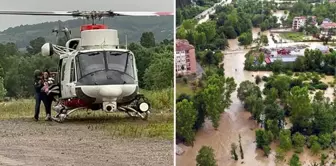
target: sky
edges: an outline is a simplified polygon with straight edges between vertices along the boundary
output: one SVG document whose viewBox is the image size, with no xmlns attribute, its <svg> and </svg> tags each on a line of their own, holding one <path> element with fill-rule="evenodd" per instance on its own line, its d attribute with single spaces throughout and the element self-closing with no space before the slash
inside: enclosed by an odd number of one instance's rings
<svg viewBox="0 0 336 166">
<path fill-rule="evenodd" d="M 174 4 L 175 0 L 53 0 L 55 1 L 49 0 L 1 0 L 0 10 L 15 10 L 38 11 L 73 11 L 77 10 L 90 11 L 94 10 L 98 11 L 101 10 L 124 11 L 146 11 L 169 12 L 174 12 Z M 20 16 L 0 15 L 0 31 L 4 30 L 11 27 L 28 24 L 33 24 L 45 22 L 50 21 L 65 20 L 72 19 L 71 17 L 67 17 L 35 16 Z"/>
</svg>

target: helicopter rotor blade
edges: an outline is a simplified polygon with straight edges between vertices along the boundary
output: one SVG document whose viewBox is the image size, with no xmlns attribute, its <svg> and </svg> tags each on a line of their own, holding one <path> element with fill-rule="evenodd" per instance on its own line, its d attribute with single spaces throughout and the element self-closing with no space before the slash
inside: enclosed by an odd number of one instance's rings
<svg viewBox="0 0 336 166">
<path fill-rule="evenodd" d="M 30 11 L 0 11 L 0 14 L 3 15 L 27 15 L 44 16 L 75 16 L 73 17 L 77 16 L 80 16 L 80 13 L 78 12 L 61 11 L 52 11 L 46 12 Z"/>
<path fill-rule="evenodd" d="M 0 15 L 26 15 L 45 16 L 61 16 L 80 17 L 93 17 L 98 18 L 105 17 L 124 16 L 169 16 L 173 15 L 173 12 L 123 12 L 103 11 L 49 11 L 45 12 L 33 11 L 1 11 L 0 9 Z"/>
<path fill-rule="evenodd" d="M 111 12 L 116 16 L 171 16 L 175 14 L 172 12 Z"/>
</svg>

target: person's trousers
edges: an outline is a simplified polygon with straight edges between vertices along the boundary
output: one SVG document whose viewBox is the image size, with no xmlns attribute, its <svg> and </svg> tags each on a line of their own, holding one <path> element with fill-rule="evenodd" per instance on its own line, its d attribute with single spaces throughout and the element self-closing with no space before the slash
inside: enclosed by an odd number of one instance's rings
<svg viewBox="0 0 336 166">
<path fill-rule="evenodd" d="M 51 108 L 52 102 L 49 98 L 46 93 L 40 92 L 42 93 L 36 93 L 35 96 L 36 103 L 35 104 L 35 113 L 34 118 L 37 119 L 39 118 L 40 109 L 41 101 L 42 101 L 45 107 L 46 114 L 51 114 Z"/>
</svg>

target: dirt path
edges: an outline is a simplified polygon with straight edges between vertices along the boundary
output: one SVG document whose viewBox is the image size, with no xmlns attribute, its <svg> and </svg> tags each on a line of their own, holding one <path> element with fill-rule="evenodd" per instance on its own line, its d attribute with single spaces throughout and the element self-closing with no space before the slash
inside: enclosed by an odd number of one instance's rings
<svg viewBox="0 0 336 166">
<path fill-rule="evenodd" d="M 77 166 L 103 165 L 126 166 L 133 165 L 164 166 L 173 165 L 173 141 L 160 140 L 145 138 L 140 139 L 124 138 L 114 138 L 105 134 L 99 130 L 93 130 L 88 126 L 83 124 L 67 123 L 61 124 L 54 122 L 34 122 L 30 120 L 12 120 L 0 121 L 0 165 L 10 165 L 40 166 L 72 165 Z"/>
</svg>

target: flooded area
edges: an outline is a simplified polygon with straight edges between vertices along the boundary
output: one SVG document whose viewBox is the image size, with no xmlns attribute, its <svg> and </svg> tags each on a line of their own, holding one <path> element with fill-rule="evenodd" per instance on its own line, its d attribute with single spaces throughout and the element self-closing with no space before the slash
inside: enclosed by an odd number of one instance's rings
<svg viewBox="0 0 336 166">
<path fill-rule="evenodd" d="M 196 134 L 195 142 L 193 147 L 180 144 L 179 146 L 185 151 L 181 156 L 176 156 L 176 161 L 178 166 L 196 165 L 196 157 L 199 151 L 202 146 L 210 146 L 214 149 L 217 162 L 219 166 L 234 166 L 238 165 L 259 166 L 267 166 L 286 165 L 294 152 L 287 152 L 285 163 L 275 163 L 275 150 L 278 144 L 274 143 L 271 146 L 272 150 L 270 156 L 265 158 L 263 151 L 259 149 L 256 149 L 255 136 L 255 130 L 260 127 L 255 121 L 250 119 L 251 115 L 250 113 L 245 111 L 240 101 L 237 97 L 237 93 L 236 91 L 232 94 L 231 98 L 233 102 L 229 109 L 221 115 L 221 120 L 217 131 L 212 127 L 211 122 L 206 121 L 203 128 L 199 130 Z M 238 85 L 243 81 L 249 80 L 254 82 L 255 78 L 253 76 L 259 75 L 262 76 L 271 74 L 271 72 L 256 72 L 244 71 L 244 64 L 245 58 L 244 56 L 250 49 L 243 49 L 243 47 L 238 45 L 238 39 L 230 40 L 229 41 L 230 48 L 224 52 L 224 61 L 225 75 L 228 77 L 233 77 Z M 236 161 L 232 159 L 230 152 L 232 143 L 238 144 L 238 140 L 239 134 L 241 134 L 243 151 L 244 151 L 244 160 L 240 160 Z M 305 149 L 303 153 L 298 156 L 300 156 L 300 160 L 304 166 L 308 166 L 314 161 L 320 161 L 319 156 L 312 156 L 309 149 Z M 333 92 L 333 88 L 328 88 L 325 93 L 326 96 L 330 96 Z M 260 30 L 254 27 L 253 32 L 253 36 L 256 36 Z M 327 76 L 323 82 L 329 82 L 332 80 L 332 76 Z M 304 44 L 315 45 L 319 43 L 306 43 Z M 285 43 L 289 45 L 291 43 Z M 260 86 L 264 86 L 261 83 Z"/>
<path fill-rule="evenodd" d="M 176 158 L 176 162 L 178 166 L 183 166 L 196 165 L 196 157 L 202 146 L 211 146 L 215 151 L 215 156 L 219 166 L 235 166 L 239 165 L 258 166 L 278 166 L 286 165 L 294 152 L 287 152 L 285 162 L 277 163 L 275 160 L 275 152 L 278 142 L 271 144 L 271 154 L 266 158 L 263 151 L 259 149 L 256 149 L 255 134 L 255 130 L 259 128 L 259 126 L 255 121 L 250 119 L 251 114 L 244 109 L 240 101 L 237 97 L 237 90 L 231 95 L 232 105 L 221 116 L 220 124 L 217 131 L 213 128 L 210 121 L 206 120 L 204 127 L 197 132 L 195 138 L 194 147 L 181 144 L 178 145 L 185 151 L 181 156 L 177 155 Z M 271 72 L 258 71 L 254 72 L 250 71 L 244 71 L 245 54 L 250 50 L 239 45 L 238 39 L 233 39 L 228 41 L 229 43 L 229 48 L 223 52 L 224 54 L 223 64 L 224 62 L 225 75 L 228 77 L 233 77 L 238 86 L 242 81 L 249 80 L 253 82 L 255 81 L 255 76 L 258 75 L 262 76 L 271 74 Z M 288 43 L 275 44 L 269 31 L 261 32 L 268 36 L 269 46 L 266 46 L 272 48 L 285 47 L 297 45 L 307 45 L 312 49 L 316 48 L 322 44 L 321 42 L 296 42 L 285 40 L 280 40 L 279 34 L 274 34 L 276 40 Z M 241 141 L 245 159 L 236 161 L 231 158 L 231 144 L 235 142 L 238 146 L 239 134 L 241 135 Z M 299 155 L 302 166 L 310 166 L 314 161 L 319 162 L 321 157 L 312 155 L 309 149 L 304 148 L 304 152 Z M 333 88 L 329 87 L 325 92 L 325 97 L 333 98 Z M 260 28 L 252 28 L 253 38 L 255 39 L 259 36 Z M 333 76 L 327 76 L 320 81 L 327 83 L 333 81 Z M 283 11 L 278 11 L 273 14 L 279 18 L 285 15 Z M 333 153 L 329 153 L 330 159 L 334 158 Z M 262 88 L 263 84 L 258 85 Z"/>
</svg>

